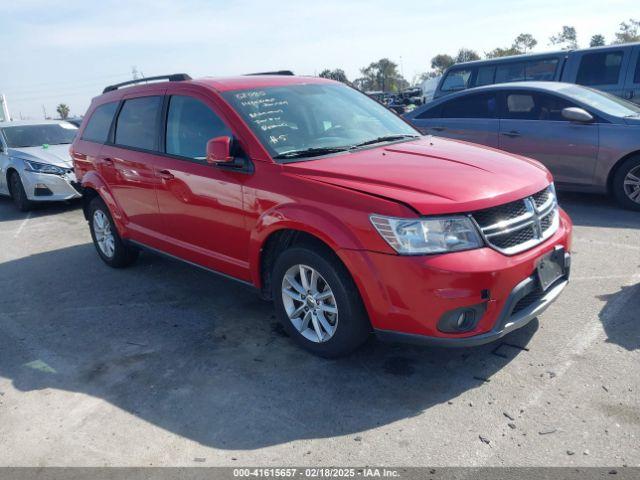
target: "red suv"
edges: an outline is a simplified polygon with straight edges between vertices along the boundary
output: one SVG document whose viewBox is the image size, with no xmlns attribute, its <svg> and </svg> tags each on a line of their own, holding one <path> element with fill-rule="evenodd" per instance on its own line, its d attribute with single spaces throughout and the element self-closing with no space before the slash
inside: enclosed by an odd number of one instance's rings
<svg viewBox="0 0 640 480">
<path fill-rule="evenodd" d="M 535 319 L 559 294 L 568 282 L 572 223 L 557 205 L 551 174 L 536 161 L 460 141 L 424 136 L 392 112 L 353 88 L 326 79 L 278 75 L 263 75 L 193 80 L 183 74 L 152 78 L 160 82 L 132 86 L 133 82 L 111 86 L 93 100 L 71 150 L 77 176 L 83 185 L 84 210 L 99 257 L 111 267 L 125 267 L 135 260 L 140 247 L 160 252 L 254 286 L 264 297 L 274 299 L 277 313 L 290 336 L 308 350 L 326 357 L 346 354 L 360 345 L 373 332 L 382 337 L 439 345 L 476 345 L 495 340 Z"/>
</svg>

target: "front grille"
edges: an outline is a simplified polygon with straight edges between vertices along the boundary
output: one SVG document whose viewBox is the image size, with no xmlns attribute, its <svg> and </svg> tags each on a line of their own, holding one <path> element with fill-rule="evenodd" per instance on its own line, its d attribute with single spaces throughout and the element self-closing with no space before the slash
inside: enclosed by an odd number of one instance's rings
<svg viewBox="0 0 640 480">
<path fill-rule="evenodd" d="M 508 255 L 515 254 L 531 248 L 547 239 L 558 229 L 559 221 L 557 204 L 553 185 L 527 198 L 494 207 L 474 212 L 471 215 L 479 227 L 486 242 L 495 249 Z"/>
</svg>

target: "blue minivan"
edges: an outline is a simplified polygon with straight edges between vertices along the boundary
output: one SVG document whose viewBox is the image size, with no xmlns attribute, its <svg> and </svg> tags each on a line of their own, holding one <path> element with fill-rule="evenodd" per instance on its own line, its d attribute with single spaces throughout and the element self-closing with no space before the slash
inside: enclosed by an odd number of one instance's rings
<svg viewBox="0 0 640 480">
<path fill-rule="evenodd" d="M 502 83 L 522 81 L 557 81 L 582 85 L 601 90 L 640 104 L 640 43 L 633 43 L 567 51 L 560 51 L 541 54 L 528 54 L 456 64 L 447 69 L 437 87 L 434 98 L 474 87 Z"/>
</svg>

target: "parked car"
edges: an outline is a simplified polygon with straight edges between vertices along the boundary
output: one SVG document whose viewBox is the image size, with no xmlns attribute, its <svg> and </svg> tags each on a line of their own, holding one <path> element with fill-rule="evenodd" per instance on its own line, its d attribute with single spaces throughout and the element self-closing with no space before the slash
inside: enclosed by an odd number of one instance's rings
<svg viewBox="0 0 640 480">
<path fill-rule="evenodd" d="M 439 97 L 469 88 L 493 84 L 524 81 L 558 81 L 591 87 L 640 104 L 640 42 L 570 51 L 560 51 L 541 54 L 529 54 L 455 64 L 445 72 L 436 90 L 434 98 Z"/>
<path fill-rule="evenodd" d="M 184 74 L 144 79 L 145 85 L 122 84 L 109 87 L 93 101 L 71 150 L 77 175 L 83 186 L 84 210 L 98 255 L 110 267 L 125 267 L 135 261 L 139 247 L 162 253 L 254 286 L 265 297 L 274 299 L 277 313 L 288 334 L 307 350 L 326 357 L 347 354 L 366 340 L 372 330 L 382 337 L 443 345 L 475 345 L 495 340 L 535 319 L 560 293 L 568 281 L 572 223 L 557 205 L 551 175 L 539 162 L 458 141 L 422 137 L 408 123 L 361 92 L 328 79 L 287 76 L 259 76 L 192 80 Z"/>
<path fill-rule="evenodd" d="M 23 211 L 29 210 L 35 202 L 45 202 L 69 200 L 82 196 L 73 171 L 69 148 L 78 130 L 74 125 L 63 121 L 11 121 L 9 122 L 0 122 L 0 194 L 11 196 L 17 208 Z"/>
<path fill-rule="evenodd" d="M 470 141 L 537 159 L 550 169 L 559 187 L 580 191 L 612 194 L 623 207 L 640 210 L 640 106 L 606 93 L 572 84 L 553 82 L 522 82 L 477 88 L 439 99 L 406 115 L 407 119 L 424 133 Z"/>
</svg>

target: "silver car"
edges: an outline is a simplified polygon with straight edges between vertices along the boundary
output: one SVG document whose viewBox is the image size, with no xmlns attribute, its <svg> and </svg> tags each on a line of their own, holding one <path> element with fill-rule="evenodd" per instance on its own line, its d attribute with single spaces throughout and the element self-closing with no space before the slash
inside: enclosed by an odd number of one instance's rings
<svg viewBox="0 0 640 480">
<path fill-rule="evenodd" d="M 464 140 L 485 145 L 536 159 L 550 169 L 559 187 L 571 190 L 611 194 L 625 207 L 640 211 L 640 106 L 603 92 L 572 84 L 553 82 L 520 82 L 479 87 L 438 99 L 409 113 L 405 117 L 424 133 Z"/>
<path fill-rule="evenodd" d="M 72 143 L 78 129 L 74 125 L 63 121 L 12 121 L 10 122 L 0 122 L 0 194 L 11 196 L 17 208 L 23 211 L 30 209 L 35 202 L 58 201 L 70 200 L 81 196 L 80 188 L 76 181 L 68 146 Z"/>
</svg>

